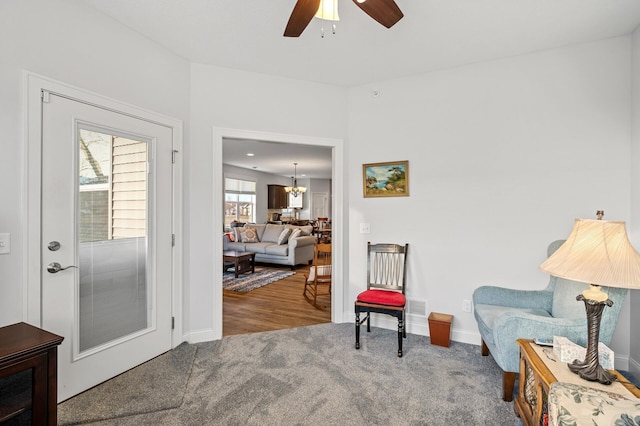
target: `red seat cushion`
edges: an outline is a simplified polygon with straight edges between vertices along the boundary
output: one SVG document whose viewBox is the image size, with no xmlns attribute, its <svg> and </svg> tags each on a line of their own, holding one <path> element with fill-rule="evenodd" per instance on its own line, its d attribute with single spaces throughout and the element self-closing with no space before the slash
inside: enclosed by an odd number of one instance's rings
<svg viewBox="0 0 640 426">
<path fill-rule="evenodd" d="M 357 301 L 366 303 L 377 304 L 400 307 L 404 306 L 406 302 L 406 298 L 402 293 L 394 291 L 378 290 L 368 290 L 358 294 Z"/>
</svg>

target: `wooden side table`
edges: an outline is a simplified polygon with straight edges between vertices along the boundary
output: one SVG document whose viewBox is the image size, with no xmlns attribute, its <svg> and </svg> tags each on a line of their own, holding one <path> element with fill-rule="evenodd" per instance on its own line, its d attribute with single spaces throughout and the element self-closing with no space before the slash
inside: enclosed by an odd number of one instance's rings
<svg viewBox="0 0 640 426">
<path fill-rule="evenodd" d="M 63 341 L 63 337 L 54 334 L 25 323 L 18 323 L 0 328 L 0 423 L 12 419 L 18 419 L 30 412 L 32 425 L 57 425 L 57 346 Z"/>
<path fill-rule="evenodd" d="M 517 342 L 520 347 L 520 369 L 518 395 L 514 402 L 514 409 L 517 416 L 522 418 L 525 425 L 530 426 L 547 424 L 544 420 L 547 413 L 547 401 L 550 384 L 558 380 L 557 376 L 561 376 L 560 380 L 567 382 L 605 389 L 608 391 L 618 393 L 624 396 L 640 398 L 640 390 L 630 383 L 617 371 L 611 370 L 621 381 L 608 385 L 603 385 L 596 382 L 590 382 L 569 371 L 565 363 L 555 360 L 552 347 L 544 347 L 536 345 L 532 340 L 518 338 Z"/>
</svg>

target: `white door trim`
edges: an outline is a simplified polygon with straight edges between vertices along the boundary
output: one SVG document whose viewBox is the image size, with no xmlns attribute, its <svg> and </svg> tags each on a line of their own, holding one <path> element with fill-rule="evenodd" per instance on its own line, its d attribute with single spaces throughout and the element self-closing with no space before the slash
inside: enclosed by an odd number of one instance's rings
<svg viewBox="0 0 640 426">
<path fill-rule="evenodd" d="M 175 325 L 172 334 L 172 348 L 183 342 L 182 299 L 182 272 L 183 244 L 182 231 L 183 227 L 182 184 L 183 168 L 181 155 L 183 126 L 183 121 L 132 105 L 27 71 L 23 71 L 24 167 L 24 181 L 22 209 L 27 214 L 23 224 L 23 256 L 25 260 L 23 268 L 23 321 L 36 326 L 42 326 L 42 299 L 41 285 L 42 281 L 41 254 L 41 217 L 42 135 L 41 94 L 43 90 L 60 94 L 83 102 L 122 113 L 168 127 L 172 129 L 174 149 L 178 151 L 174 165 L 173 182 L 173 231 L 175 235 L 175 242 L 172 261 L 172 314 L 175 319 Z"/>
<path fill-rule="evenodd" d="M 332 239 L 335 255 L 333 267 L 337 278 L 333 283 L 332 300 L 332 323 L 344 323 L 344 307 L 345 293 L 349 288 L 344 284 L 346 280 L 343 255 L 349 252 L 344 249 L 346 216 L 343 206 L 345 182 L 344 163 L 344 145 L 342 139 L 325 138 L 225 128 L 213 127 L 213 134 L 213 231 L 213 259 L 222 259 L 222 252 L 223 242 L 219 224 L 223 223 L 223 202 L 224 198 L 223 183 L 223 138 L 232 138 L 295 144 L 325 146 L 332 147 L 332 199 L 331 205 L 332 213 Z M 222 272 L 222 262 L 213 262 L 213 339 L 221 339 L 223 330 Z"/>
</svg>

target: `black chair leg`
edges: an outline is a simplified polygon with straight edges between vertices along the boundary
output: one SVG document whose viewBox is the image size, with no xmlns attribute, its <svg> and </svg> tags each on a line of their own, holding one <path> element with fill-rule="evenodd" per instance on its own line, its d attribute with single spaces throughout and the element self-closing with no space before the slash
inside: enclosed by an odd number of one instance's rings
<svg viewBox="0 0 640 426">
<path fill-rule="evenodd" d="M 368 313 L 367 316 L 367 332 L 368 332 L 372 331 L 370 329 L 370 315 L 372 314 Z"/>
<path fill-rule="evenodd" d="M 358 349 L 360 348 L 360 341 L 359 343 L 360 335 L 360 314 L 357 310 L 356 315 L 355 323 L 356 331 L 356 337 L 355 348 Z"/>
<path fill-rule="evenodd" d="M 402 314 L 403 324 L 403 337 L 406 338 L 406 325 L 404 321 L 404 313 Z"/>
<path fill-rule="evenodd" d="M 398 318 L 398 357 L 402 357 L 403 355 L 402 348 L 402 344 L 404 329 L 404 322 L 402 318 Z"/>
</svg>

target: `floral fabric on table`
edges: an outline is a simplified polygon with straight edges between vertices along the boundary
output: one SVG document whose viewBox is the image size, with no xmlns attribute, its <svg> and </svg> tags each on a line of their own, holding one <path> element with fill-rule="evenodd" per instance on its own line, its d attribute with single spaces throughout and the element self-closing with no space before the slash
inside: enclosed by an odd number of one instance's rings
<svg viewBox="0 0 640 426">
<path fill-rule="evenodd" d="M 640 426 L 640 399 L 630 399 L 616 393 L 602 391 L 591 387 L 563 382 L 553 382 L 550 387 L 548 403 L 549 426 L 578 426 L 582 425 L 615 426 Z"/>
</svg>

